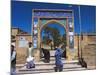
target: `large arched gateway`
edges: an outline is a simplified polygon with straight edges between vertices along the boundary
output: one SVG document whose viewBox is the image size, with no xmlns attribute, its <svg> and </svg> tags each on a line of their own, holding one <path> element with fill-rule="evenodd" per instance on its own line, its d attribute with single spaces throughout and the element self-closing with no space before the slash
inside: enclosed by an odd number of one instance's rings
<svg viewBox="0 0 100 75">
<path fill-rule="evenodd" d="M 57 23 L 65 28 L 66 34 L 67 32 L 66 39 L 65 41 L 67 42 L 66 51 L 67 60 L 74 60 L 76 58 L 77 54 L 77 49 L 75 49 L 74 42 L 74 15 L 73 10 L 65 10 L 59 9 L 61 10 L 55 9 L 34 9 L 32 12 L 32 28 L 33 42 L 33 46 L 35 51 L 34 52 L 35 59 L 38 60 L 40 59 L 40 54 L 41 40 L 41 30 L 47 25 L 51 23 Z"/>
</svg>

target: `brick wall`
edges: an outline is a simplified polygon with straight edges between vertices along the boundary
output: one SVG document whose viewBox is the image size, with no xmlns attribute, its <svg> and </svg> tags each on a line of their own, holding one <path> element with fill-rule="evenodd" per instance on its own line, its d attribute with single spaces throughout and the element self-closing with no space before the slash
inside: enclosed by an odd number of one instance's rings
<svg viewBox="0 0 100 75">
<path fill-rule="evenodd" d="M 21 37 L 24 37 L 26 41 L 31 42 L 32 42 L 32 36 L 30 35 L 25 35 L 21 34 L 23 35 L 17 35 L 16 38 L 16 46 L 17 58 L 16 60 L 17 64 L 25 63 L 26 58 L 27 56 L 27 52 L 28 44 L 27 42 L 27 46 L 23 47 L 20 47 L 19 42 Z"/>
<path fill-rule="evenodd" d="M 82 44 L 82 49 L 83 57 L 86 62 L 88 66 L 88 68 L 89 68 L 93 67 L 95 70 L 96 66 L 96 36 L 94 35 L 90 35 L 92 36 L 88 36 L 86 37 L 87 41 L 82 40 L 84 41 L 81 43 L 85 43 L 86 44 Z"/>
</svg>

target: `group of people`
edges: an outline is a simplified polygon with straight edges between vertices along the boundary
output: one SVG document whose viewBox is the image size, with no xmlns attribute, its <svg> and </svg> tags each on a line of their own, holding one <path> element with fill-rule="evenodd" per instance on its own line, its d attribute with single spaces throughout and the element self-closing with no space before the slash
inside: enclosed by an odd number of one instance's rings
<svg viewBox="0 0 100 75">
<path fill-rule="evenodd" d="M 60 46 L 56 46 L 58 47 L 54 49 L 56 50 L 55 53 L 55 67 L 54 68 L 55 72 L 59 72 L 58 71 L 60 72 L 63 71 L 63 63 L 61 59 L 62 58 L 63 50 L 61 49 L 62 45 L 58 45 Z M 32 55 L 32 51 L 34 50 L 32 46 L 32 44 L 30 41 L 29 46 L 28 51 L 27 49 L 28 55 L 26 61 L 26 68 L 30 69 L 31 68 L 35 68 L 35 66 L 34 59 Z M 16 52 L 13 45 L 11 47 L 11 75 L 15 75 L 16 61 Z M 43 52 L 45 61 L 43 62 L 49 63 L 50 61 L 50 52 L 42 48 L 41 48 Z"/>
<path fill-rule="evenodd" d="M 43 61 L 46 63 L 49 63 L 50 61 L 50 50 L 43 48 L 41 48 L 41 58 L 45 58 L 44 59 Z M 64 48 L 63 47 L 65 46 L 63 45 L 62 44 L 60 49 L 63 49 L 63 50 L 61 50 L 62 52 L 61 58 L 62 56 L 62 58 L 66 58 L 66 50 L 64 50 Z M 56 52 L 59 46 L 58 47 L 56 45 L 56 48 L 54 49 Z"/>
<path fill-rule="evenodd" d="M 54 54 L 55 58 L 55 67 L 54 68 L 55 72 L 59 71 L 59 72 L 63 71 L 63 63 L 61 59 L 63 56 L 65 59 L 65 51 L 67 50 L 63 51 L 62 48 L 63 45 L 59 44 L 61 45 L 58 45 L 55 49 L 55 56 Z M 46 49 L 42 48 L 41 49 L 41 50 L 43 53 L 44 62 L 47 63 L 51 62 L 50 61 L 50 51 Z"/>
</svg>

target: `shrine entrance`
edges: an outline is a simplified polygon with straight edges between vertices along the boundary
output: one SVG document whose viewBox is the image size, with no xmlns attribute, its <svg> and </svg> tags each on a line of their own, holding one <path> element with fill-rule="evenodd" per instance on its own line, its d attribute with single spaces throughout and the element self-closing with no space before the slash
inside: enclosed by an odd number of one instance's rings
<svg viewBox="0 0 100 75">
<path fill-rule="evenodd" d="M 64 47 L 66 50 L 66 56 L 67 58 L 65 59 L 70 60 L 74 60 L 74 59 L 76 55 L 77 54 L 75 49 L 74 48 L 74 19 L 73 10 L 61 10 L 55 9 L 57 10 L 51 9 L 34 9 L 32 12 L 32 30 L 33 34 L 32 32 L 33 40 L 33 47 L 35 51 L 34 55 L 36 60 L 38 60 L 36 61 L 40 60 L 40 54 L 41 56 L 40 52 L 41 46 L 42 48 L 44 44 L 43 43 L 43 39 L 41 35 L 43 29 L 47 26 L 49 25 L 47 24 L 52 24 L 53 26 L 53 23 L 56 23 L 61 26 L 65 29 L 66 37 L 65 35 L 66 39 L 66 46 Z M 51 45 L 53 45 L 54 42 L 52 42 L 54 40 L 51 40 Z M 49 46 L 47 47 L 46 45 L 45 47 L 49 48 Z"/>
<path fill-rule="evenodd" d="M 41 34 L 40 32 L 40 39 L 41 37 L 40 41 L 41 43 L 40 44 L 40 48 L 44 48 L 50 50 L 54 50 L 55 49 L 57 45 L 62 44 L 64 44 L 62 45 L 66 47 L 67 43 L 66 45 L 66 29 L 63 25 L 58 22 L 54 20 L 50 20 L 47 24 L 43 25 L 43 28 L 42 26 L 40 30 Z"/>
<path fill-rule="evenodd" d="M 50 53 L 50 57 L 54 57 L 55 53 L 56 50 L 54 49 L 56 49 L 58 45 L 62 45 L 62 51 L 63 53 L 62 58 L 67 58 L 66 55 L 66 50 L 67 42 L 66 37 L 67 39 L 66 34 L 66 28 L 63 26 L 64 25 L 52 19 L 50 21 L 44 25 L 43 26 L 42 28 L 41 26 L 40 33 L 41 31 L 40 36 L 41 40 L 40 38 L 41 43 L 40 41 L 40 46 L 41 50 L 45 49 L 44 50 L 49 52 Z M 41 59 L 43 56 L 42 52 L 44 51 L 41 51 Z"/>
</svg>

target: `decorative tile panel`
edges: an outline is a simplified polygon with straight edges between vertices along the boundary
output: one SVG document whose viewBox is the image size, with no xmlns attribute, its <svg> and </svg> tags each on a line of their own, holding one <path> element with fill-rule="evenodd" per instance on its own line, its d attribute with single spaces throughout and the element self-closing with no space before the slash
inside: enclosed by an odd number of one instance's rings
<svg viewBox="0 0 100 75">
<path fill-rule="evenodd" d="M 36 48 L 37 48 L 38 44 L 37 40 L 38 36 L 38 27 L 37 29 L 38 25 L 38 18 L 34 17 L 33 22 L 33 47 Z"/>
<path fill-rule="evenodd" d="M 38 11 L 40 12 L 34 12 L 34 16 L 39 17 L 72 17 L 73 16 L 72 13 L 68 12 L 56 12 L 52 11 L 54 12 L 50 12 L 46 11 L 48 12 Z"/>
</svg>

